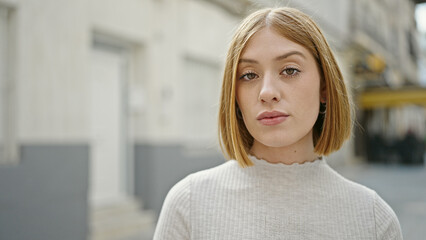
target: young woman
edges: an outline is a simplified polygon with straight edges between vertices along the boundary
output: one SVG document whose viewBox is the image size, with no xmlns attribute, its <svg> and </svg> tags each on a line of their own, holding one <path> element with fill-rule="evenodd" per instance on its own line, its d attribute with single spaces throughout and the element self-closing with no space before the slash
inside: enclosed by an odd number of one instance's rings
<svg viewBox="0 0 426 240">
<path fill-rule="evenodd" d="M 402 239 L 399 222 L 394 212 L 374 191 L 346 179 L 330 168 L 323 156 L 338 150 L 350 134 L 352 121 L 349 97 L 340 71 L 332 52 L 319 28 L 307 15 L 293 8 L 262 9 L 250 15 L 242 22 L 233 39 L 227 56 L 220 103 L 219 125 L 222 148 L 231 160 L 217 167 L 189 175 L 171 189 L 164 203 L 154 237 L 155 240 L 200 239 L 257 239 L 340 239 Z"/>
</svg>

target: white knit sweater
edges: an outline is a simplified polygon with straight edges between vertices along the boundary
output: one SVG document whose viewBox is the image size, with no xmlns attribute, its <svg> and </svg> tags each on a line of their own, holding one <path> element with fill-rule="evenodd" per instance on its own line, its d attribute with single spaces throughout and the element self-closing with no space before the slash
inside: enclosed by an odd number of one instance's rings
<svg viewBox="0 0 426 240">
<path fill-rule="evenodd" d="M 327 164 L 325 159 L 301 164 L 286 165 L 282 164 L 273 164 L 251 157 L 254 166 L 242 169 L 235 160 L 231 160 L 217 167 L 189 175 L 174 186 L 167 195 L 161 212 L 153 240 L 181 240 L 186 239 L 207 240 L 211 239 L 220 240 L 229 240 L 242 239 L 247 240 L 292 239 L 310 239 L 314 240 L 327 239 L 345 240 L 402 239 L 401 229 L 397 217 L 391 208 L 373 190 L 348 180 L 337 173 Z"/>
</svg>

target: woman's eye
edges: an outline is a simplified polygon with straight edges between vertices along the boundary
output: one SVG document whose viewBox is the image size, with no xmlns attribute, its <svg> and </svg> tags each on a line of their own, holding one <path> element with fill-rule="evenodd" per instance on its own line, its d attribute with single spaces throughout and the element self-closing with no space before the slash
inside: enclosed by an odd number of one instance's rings
<svg viewBox="0 0 426 240">
<path fill-rule="evenodd" d="M 294 68 L 287 68 L 285 69 L 284 69 L 282 73 L 288 76 L 293 76 L 297 75 L 300 71 L 298 69 Z"/>
<path fill-rule="evenodd" d="M 254 73 L 247 73 L 243 75 L 239 78 L 241 79 L 248 80 L 252 80 L 256 78 L 258 76 Z"/>
</svg>

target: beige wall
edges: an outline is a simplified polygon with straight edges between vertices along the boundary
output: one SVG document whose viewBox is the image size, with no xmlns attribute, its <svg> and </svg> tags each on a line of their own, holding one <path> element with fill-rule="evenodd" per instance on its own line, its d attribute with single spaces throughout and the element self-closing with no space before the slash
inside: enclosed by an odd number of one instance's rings
<svg viewBox="0 0 426 240">
<path fill-rule="evenodd" d="M 217 100 L 226 49 L 233 30 L 240 18 L 207 1 L 184 0 L 142 1 L 131 0 L 125 1 L 77 0 L 73 1 L 41 0 L 28 1 L 18 0 L 0 0 L 9 4 L 16 10 L 16 69 L 18 137 L 20 142 L 80 142 L 89 140 L 89 70 L 91 45 L 95 34 L 114 40 L 129 47 L 132 61 L 129 83 L 129 103 L 132 135 L 139 141 L 146 141 L 159 143 L 174 142 L 186 139 L 190 142 L 202 140 L 207 142 L 216 137 L 216 131 L 206 126 L 216 125 Z M 201 113 L 208 113 L 209 117 L 199 118 L 200 139 L 189 137 L 191 126 L 186 115 L 188 103 L 194 103 L 199 100 L 190 97 L 198 90 L 203 93 L 206 98 L 202 105 L 192 105 Z M 201 71 L 206 71 L 207 79 L 201 79 L 197 88 L 189 85 L 196 78 L 203 75 Z"/>
<path fill-rule="evenodd" d="M 15 31 L 16 35 L 16 68 L 17 103 L 18 137 L 21 142 L 40 140 L 45 141 L 58 140 L 72 140 L 85 138 L 87 130 L 85 110 L 87 95 L 85 89 L 87 70 L 87 51 L 90 40 L 87 30 L 87 11 L 86 2 L 82 0 L 72 1 L 57 1 L 49 0 L 21 1 L 17 0 L 14 6 L 16 14 L 17 23 Z"/>
</svg>

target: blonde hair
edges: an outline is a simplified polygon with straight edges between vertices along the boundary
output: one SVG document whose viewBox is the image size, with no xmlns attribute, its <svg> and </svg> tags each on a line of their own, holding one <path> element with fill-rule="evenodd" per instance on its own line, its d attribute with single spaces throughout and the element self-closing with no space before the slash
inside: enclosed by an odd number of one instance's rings
<svg viewBox="0 0 426 240">
<path fill-rule="evenodd" d="M 256 11 L 243 20 L 232 40 L 227 54 L 220 99 L 219 119 L 219 135 L 221 150 L 231 159 L 235 159 L 243 167 L 249 166 L 253 164 L 248 156 L 251 147 L 253 143 L 253 138 L 246 128 L 242 118 L 237 118 L 236 87 L 236 78 L 238 63 L 242 52 L 247 43 L 254 34 L 265 27 L 270 27 L 286 38 L 305 47 L 313 56 L 317 63 L 321 77 L 321 89 L 325 88 L 326 94 L 326 114 L 320 114 L 313 128 L 314 152 L 320 155 L 327 155 L 339 149 L 345 140 L 350 136 L 352 124 L 351 115 L 351 102 L 340 70 L 333 54 L 327 42 L 320 29 L 310 17 L 295 8 L 282 7 L 284 8 L 269 8 Z"/>
</svg>

